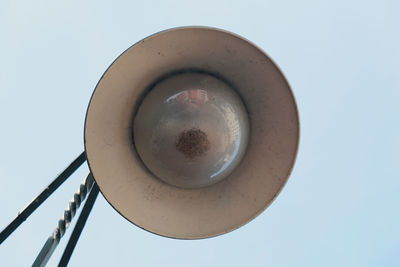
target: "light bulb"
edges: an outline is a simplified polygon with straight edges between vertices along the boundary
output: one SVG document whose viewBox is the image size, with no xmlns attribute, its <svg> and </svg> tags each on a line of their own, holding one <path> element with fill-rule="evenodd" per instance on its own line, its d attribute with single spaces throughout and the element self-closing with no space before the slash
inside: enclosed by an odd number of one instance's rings
<svg viewBox="0 0 400 267">
<path fill-rule="evenodd" d="M 184 188 L 198 188 L 213 184 L 228 176 L 240 162 L 246 150 L 249 132 L 249 125 L 248 116 L 244 105 L 238 94 L 224 81 L 209 74 L 193 72 L 187 72 L 173 75 L 156 83 L 142 101 L 134 118 L 133 133 L 134 143 L 139 156 L 147 168 L 154 176 L 171 185 Z"/>
</svg>

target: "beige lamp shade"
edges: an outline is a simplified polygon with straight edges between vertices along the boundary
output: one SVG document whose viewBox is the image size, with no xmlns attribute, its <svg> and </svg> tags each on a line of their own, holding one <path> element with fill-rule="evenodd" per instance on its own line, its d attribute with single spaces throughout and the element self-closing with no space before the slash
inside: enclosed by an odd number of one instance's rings
<svg viewBox="0 0 400 267">
<path fill-rule="evenodd" d="M 263 211 L 277 196 L 287 181 L 295 161 L 299 140 L 299 119 L 294 96 L 283 74 L 267 55 L 253 44 L 241 37 L 219 29 L 203 27 L 183 27 L 163 31 L 145 38 L 128 49 L 115 60 L 100 79 L 90 101 L 85 122 L 85 146 L 89 167 L 104 197 L 122 216 L 139 227 L 156 234 L 173 238 L 188 239 L 206 238 L 229 232 L 247 223 Z M 190 74 L 182 80 L 202 79 L 203 73 L 216 78 L 208 84 L 223 84 L 233 90 L 232 99 L 240 99 L 239 110 L 245 110 L 246 118 L 240 117 L 246 130 L 246 144 L 240 147 L 243 151 L 235 160 L 236 164 L 224 177 L 214 183 L 204 183 L 200 186 L 188 187 L 172 184 L 154 174 L 142 154 L 148 152 L 142 144 L 146 138 L 144 126 L 151 128 L 142 117 L 149 115 L 153 121 L 152 112 L 140 112 L 141 105 L 161 81 L 180 73 Z M 172 163 L 179 168 L 179 160 Z M 160 107 L 154 104 L 154 113 Z M 145 104 L 148 111 L 153 105 Z M 226 91 L 221 91 L 222 99 Z M 216 91 L 211 87 L 210 94 Z M 216 137 L 209 140 L 221 140 Z"/>
</svg>

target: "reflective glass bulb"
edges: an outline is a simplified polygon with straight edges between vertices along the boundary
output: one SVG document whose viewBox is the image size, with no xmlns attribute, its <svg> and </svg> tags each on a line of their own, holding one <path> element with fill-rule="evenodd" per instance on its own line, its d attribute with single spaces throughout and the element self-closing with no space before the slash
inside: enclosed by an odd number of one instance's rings
<svg viewBox="0 0 400 267">
<path fill-rule="evenodd" d="M 157 83 L 144 98 L 134 119 L 133 132 L 134 143 L 139 156 L 150 172 L 163 181 L 174 186 L 186 188 L 198 188 L 213 184 L 228 176 L 240 162 L 245 152 L 249 133 L 249 124 L 247 112 L 239 96 L 227 83 L 209 74 L 191 72 L 176 74 Z"/>
</svg>

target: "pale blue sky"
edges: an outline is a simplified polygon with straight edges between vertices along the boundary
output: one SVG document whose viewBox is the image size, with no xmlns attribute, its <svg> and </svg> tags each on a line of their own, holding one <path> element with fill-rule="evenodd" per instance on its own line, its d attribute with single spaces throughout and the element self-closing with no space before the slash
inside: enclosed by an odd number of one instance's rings
<svg viewBox="0 0 400 267">
<path fill-rule="evenodd" d="M 83 150 L 83 124 L 88 101 L 99 78 L 112 61 L 129 46 L 152 33 L 175 26 L 200 25 L 217 27 L 237 33 L 257 44 L 273 58 L 288 78 L 297 99 L 301 121 L 301 138 L 299 154 L 294 170 L 285 188 L 273 204 L 257 218 L 238 230 L 216 238 L 193 241 L 174 240 L 153 235 L 134 226 L 123 218 L 99 195 L 97 201 L 70 262 L 70 266 L 202 266 L 306 266 L 400 266 L 400 177 L 399 172 L 400 122 L 400 2 L 395 0 L 367 1 L 316 1 L 125 1 L 21 1 L 1 0 L 0 5 L 0 172 L 1 229 L 7 225 L 13 217 Z M 30 266 L 47 238 L 51 234 L 69 201 L 88 171 L 86 166 L 81 169 L 9 238 L 0 247 L 0 266 Z M 49 262 L 50 267 L 58 263 L 74 223 Z"/>
</svg>

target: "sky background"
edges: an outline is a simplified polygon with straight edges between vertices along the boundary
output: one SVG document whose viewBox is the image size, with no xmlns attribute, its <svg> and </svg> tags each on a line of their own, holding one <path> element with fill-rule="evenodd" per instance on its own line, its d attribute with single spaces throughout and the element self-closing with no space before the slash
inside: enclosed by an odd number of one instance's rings
<svg viewBox="0 0 400 267">
<path fill-rule="evenodd" d="M 298 104 L 301 126 L 300 148 L 294 170 L 285 188 L 269 208 L 248 224 L 228 234 L 210 239 L 191 241 L 174 240 L 154 235 L 136 227 L 122 217 L 99 195 L 85 228 L 70 261 L 70 266 L 171 266 L 176 267 L 235 266 L 353 266 L 400 266 L 400 177 L 399 173 L 400 129 L 400 2 L 395 0 L 279 1 L 83 1 L 22 1 L 0 0 L 0 227 L 4 227 L 76 157 L 83 151 L 83 130 L 85 113 L 91 95 L 99 78 L 116 57 L 135 42 L 158 31 L 177 26 L 194 25 L 213 26 L 237 33 L 258 45 L 279 65 L 291 85 Z M 46 240 L 51 234 L 68 203 L 89 171 L 85 164 L 19 228 L 0 247 L 0 266 L 30 266 Z M 73 229 L 73 223 L 50 260 L 49 266 L 56 266 Z"/>
</svg>

